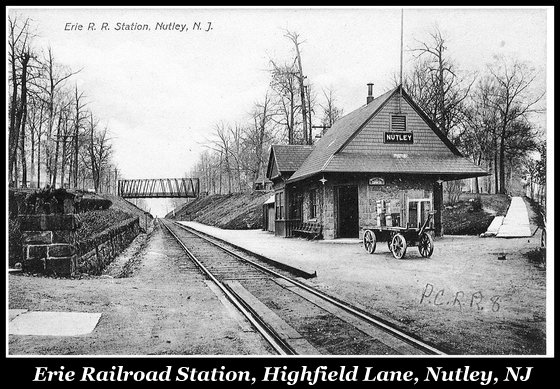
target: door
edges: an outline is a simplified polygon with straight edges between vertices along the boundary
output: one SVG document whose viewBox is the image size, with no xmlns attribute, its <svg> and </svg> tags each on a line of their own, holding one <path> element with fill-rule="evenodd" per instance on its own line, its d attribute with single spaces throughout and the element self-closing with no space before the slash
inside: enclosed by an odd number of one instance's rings
<svg viewBox="0 0 560 389">
<path fill-rule="evenodd" d="M 268 231 L 273 232 L 275 231 L 275 211 L 274 207 L 268 207 Z"/>
<path fill-rule="evenodd" d="M 431 199 L 408 199 L 408 227 L 416 228 L 420 228 L 428 217 L 428 214 L 431 210 Z"/>
<path fill-rule="evenodd" d="M 358 191 L 358 186 L 340 186 L 338 189 L 338 226 L 337 237 L 342 238 L 356 238 L 359 236 Z"/>
</svg>

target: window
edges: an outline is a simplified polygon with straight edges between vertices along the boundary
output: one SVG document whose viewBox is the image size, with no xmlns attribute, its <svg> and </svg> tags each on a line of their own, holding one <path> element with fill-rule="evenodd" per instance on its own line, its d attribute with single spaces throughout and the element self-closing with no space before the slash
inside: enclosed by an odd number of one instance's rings
<svg viewBox="0 0 560 389">
<path fill-rule="evenodd" d="M 302 216 L 302 211 L 303 197 L 302 193 L 298 192 L 295 192 L 290 194 L 290 201 L 289 199 L 290 204 L 288 212 L 290 220 L 291 219 L 301 220 Z"/>
<path fill-rule="evenodd" d="M 391 115 L 391 131 L 406 131 L 406 116 L 404 115 Z"/>
<path fill-rule="evenodd" d="M 316 189 L 312 189 L 311 191 L 310 189 L 309 202 L 309 219 L 313 219 L 317 217 L 317 193 Z"/>
<path fill-rule="evenodd" d="M 419 228 L 423 225 L 428 216 L 428 214 L 431 210 L 431 199 L 408 199 L 408 227 Z"/>
<path fill-rule="evenodd" d="M 279 220 L 284 219 L 284 213 L 283 192 L 281 192 L 276 194 L 275 200 L 276 216 L 276 220 Z"/>
</svg>

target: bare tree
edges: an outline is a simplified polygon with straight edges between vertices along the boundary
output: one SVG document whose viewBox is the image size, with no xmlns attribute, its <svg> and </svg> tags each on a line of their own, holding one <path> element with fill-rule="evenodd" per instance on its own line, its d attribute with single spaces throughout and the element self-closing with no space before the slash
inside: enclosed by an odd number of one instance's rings
<svg viewBox="0 0 560 389">
<path fill-rule="evenodd" d="M 456 139 L 456 145 L 464 152 L 471 157 L 474 163 L 480 166 L 485 162 L 489 163 L 497 161 L 497 127 L 498 119 L 495 110 L 489 108 L 489 101 L 492 91 L 492 87 L 483 79 L 481 79 L 471 94 L 470 103 L 465 111 L 465 121 L 460 134 Z M 475 178 L 476 193 L 479 193 L 479 178 Z M 497 163 L 495 167 L 497 170 Z"/>
<path fill-rule="evenodd" d="M 79 92 L 76 84 L 74 94 L 73 106 L 74 110 L 74 121 L 73 146 L 74 144 L 72 167 L 71 172 L 73 169 L 73 185 L 76 189 L 78 186 L 78 172 L 79 170 L 78 165 L 79 143 L 79 134 L 81 126 L 82 121 L 87 118 L 86 113 L 84 109 L 86 104 L 83 102 L 84 96 L 84 92 Z"/>
<path fill-rule="evenodd" d="M 414 54 L 417 60 L 411 74 L 405 77 L 404 86 L 415 99 L 415 100 L 437 125 L 445 135 L 450 135 L 454 128 L 460 125 L 464 119 L 464 103 L 475 80 L 474 76 L 469 82 L 460 75 L 453 61 L 447 55 L 447 41 L 436 26 L 434 30 L 430 35 L 430 42 L 418 42 L 419 46 L 411 50 Z"/>
<path fill-rule="evenodd" d="M 331 88 L 327 88 L 322 90 L 324 99 L 324 104 L 320 104 L 322 111 L 322 125 L 324 126 L 323 133 L 334 124 L 334 122 L 340 118 L 343 114 L 343 110 L 337 107 L 333 89 Z"/>
<path fill-rule="evenodd" d="M 535 71 L 526 64 L 514 60 L 510 61 L 503 57 L 498 57 L 495 62 L 488 67 L 489 77 L 488 81 L 492 86 L 492 93 L 488 102 L 491 108 L 495 110 L 499 118 L 498 128 L 499 172 L 499 184 L 498 193 L 506 193 L 506 174 L 505 170 L 508 133 L 512 131 L 519 132 L 519 120 L 525 120 L 530 113 L 540 111 L 536 104 L 544 97 L 544 92 L 535 94 L 531 91 L 531 87 L 535 80 L 536 76 Z M 518 127 L 514 128 L 517 123 Z"/>
<path fill-rule="evenodd" d="M 90 112 L 88 125 L 89 127 L 89 142 L 88 146 L 89 150 L 89 170 L 91 171 L 95 192 L 101 189 L 101 183 L 102 173 L 108 166 L 110 161 L 110 157 L 112 153 L 112 147 L 107 136 L 107 127 L 100 131 L 96 130 L 99 124 L 99 121 L 94 119 L 93 113 Z"/>
<path fill-rule="evenodd" d="M 49 47 L 46 55 L 43 60 L 42 66 L 43 78 L 45 82 L 35 84 L 44 93 L 47 109 L 48 124 L 47 127 L 47 140 L 52 139 L 52 133 L 57 114 L 62 114 L 62 108 L 67 106 L 68 102 L 61 102 L 66 98 L 65 94 L 60 91 L 66 80 L 80 71 L 72 71 L 64 67 L 59 65 L 55 62 L 53 53 L 51 48 Z M 51 160 L 51 149 L 50 142 L 46 142 L 47 173 L 49 174 L 49 180 L 53 186 L 56 184 L 53 174 L 56 169 L 56 160 L 53 167 Z M 55 139 L 55 149 L 58 150 L 58 137 L 59 133 Z M 59 124 L 61 120 L 59 116 Z"/>
<path fill-rule="evenodd" d="M 8 171 L 10 184 L 17 184 L 18 179 L 17 175 L 17 156 L 18 146 L 21 151 L 22 173 L 22 182 L 25 184 L 27 180 L 26 158 L 25 153 L 25 130 L 28 112 L 27 106 L 29 73 L 30 62 L 34 57 L 31 51 L 29 42 L 32 36 L 29 30 L 29 19 L 26 19 L 21 25 L 16 18 L 9 17 L 8 56 L 10 69 L 11 93 L 9 105 L 8 152 Z"/>
<path fill-rule="evenodd" d="M 245 142 L 249 150 L 249 168 L 252 172 L 253 180 L 255 180 L 263 173 L 266 155 L 266 151 L 270 142 L 274 137 L 274 126 L 271 126 L 272 122 L 273 114 L 271 107 L 271 99 L 268 91 L 261 102 L 256 103 L 251 113 L 252 124 L 247 127 L 245 135 Z"/>
<path fill-rule="evenodd" d="M 279 125 L 286 129 L 286 135 L 288 144 L 294 144 L 298 143 L 297 134 L 297 128 L 301 125 L 301 121 L 297 120 L 297 116 L 302 107 L 297 102 L 297 97 L 300 92 L 297 72 L 293 64 L 289 64 L 279 65 L 271 60 L 272 69 L 271 72 L 271 88 L 274 93 L 274 107 L 275 115 L 271 118 Z"/>
<path fill-rule="evenodd" d="M 228 193 L 232 193 L 232 175 L 230 162 L 231 152 L 231 137 L 230 132 L 226 125 L 222 121 L 221 123 L 216 124 L 214 129 L 213 138 L 208 140 L 207 141 L 206 147 L 220 154 L 220 160 L 219 164 L 220 178 L 219 180 L 220 188 L 219 192 L 222 193 L 221 185 L 222 183 L 222 171 L 225 171 L 227 176 L 228 188 Z"/>
<path fill-rule="evenodd" d="M 294 45 L 296 53 L 296 60 L 298 72 L 298 78 L 300 91 L 302 119 L 303 126 L 304 142 L 306 144 L 311 144 L 311 136 L 310 131 L 308 134 L 307 110 L 306 106 L 307 106 L 305 93 L 304 82 L 305 77 L 303 74 L 302 63 L 300 49 L 300 45 L 299 34 L 295 32 L 286 31 L 285 36 L 292 41 Z M 309 132 L 311 129 L 309 127 Z"/>
</svg>

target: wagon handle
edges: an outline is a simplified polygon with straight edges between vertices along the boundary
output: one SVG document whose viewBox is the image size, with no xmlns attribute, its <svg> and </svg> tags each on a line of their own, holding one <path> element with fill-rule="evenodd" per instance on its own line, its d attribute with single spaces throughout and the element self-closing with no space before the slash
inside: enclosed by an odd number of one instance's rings
<svg viewBox="0 0 560 389">
<path fill-rule="evenodd" d="M 424 232 L 434 214 L 437 213 L 437 210 L 433 210 L 433 211 L 428 212 L 428 216 L 420 229 L 418 233 L 418 236 L 422 235 Z"/>
</svg>

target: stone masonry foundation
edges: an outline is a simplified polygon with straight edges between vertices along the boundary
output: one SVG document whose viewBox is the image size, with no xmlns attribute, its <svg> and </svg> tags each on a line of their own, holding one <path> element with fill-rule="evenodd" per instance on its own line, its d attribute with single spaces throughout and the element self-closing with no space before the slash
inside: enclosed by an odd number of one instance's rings
<svg viewBox="0 0 560 389">
<path fill-rule="evenodd" d="M 79 227 L 79 222 L 75 215 L 71 214 L 43 214 L 39 215 L 23 215 L 19 216 L 21 235 L 22 233 L 22 267 L 23 271 L 33 273 L 43 273 L 53 275 L 68 276 L 73 274 L 76 267 L 77 255 L 75 243 L 75 230 Z"/>
<path fill-rule="evenodd" d="M 76 242 L 76 230 L 79 226 L 79 219 L 73 214 L 44 214 L 40 215 L 19 215 L 22 237 L 22 270 L 29 273 L 41 273 L 58 276 L 71 276 L 77 273 L 99 274 L 119 253 L 123 251 L 140 232 L 140 226 L 138 217 L 128 219 L 82 242 Z"/>
</svg>

